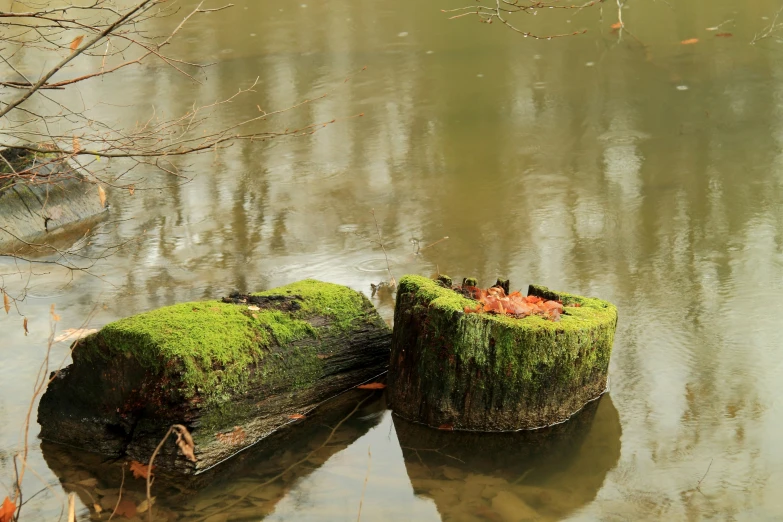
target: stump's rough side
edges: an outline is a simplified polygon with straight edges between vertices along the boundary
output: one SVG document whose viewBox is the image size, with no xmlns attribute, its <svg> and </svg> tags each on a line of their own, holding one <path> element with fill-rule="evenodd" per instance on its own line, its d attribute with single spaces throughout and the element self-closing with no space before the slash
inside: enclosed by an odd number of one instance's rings
<svg viewBox="0 0 783 522">
<path fill-rule="evenodd" d="M 566 307 L 560 321 L 553 322 L 534 315 L 521 319 L 489 314 L 464 314 L 464 307 L 474 307 L 475 301 L 465 298 L 436 281 L 418 276 L 405 276 L 399 283 L 396 305 L 388 388 L 392 409 L 402 417 L 437 427 L 447 424 L 455 429 L 502 431 L 538 428 L 566 420 L 590 401 L 600 396 L 606 389 L 608 368 L 617 320 L 617 308 L 606 301 L 551 291 L 544 287 L 530 286 L 529 294 L 562 301 Z"/>
<path fill-rule="evenodd" d="M 251 303 L 240 304 L 212 301 L 178 304 L 123 319 L 105 326 L 101 331 L 79 342 L 73 354 L 74 362 L 57 376 L 41 399 L 38 416 L 42 438 L 106 454 L 146 461 L 171 424 L 184 424 L 192 431 L 198 462 L 193 465 L 177 453 L 173 440 L 168 441 L 155 464 L 187 473 L 202 471 L 260 440 L 292 420 L 291 415 L 304 414 L 324 400 L 384 372 L 388 363 L 391 332 L 367 298 L 347 287 L 307 280 L 253 295 Z"/>
</svg>

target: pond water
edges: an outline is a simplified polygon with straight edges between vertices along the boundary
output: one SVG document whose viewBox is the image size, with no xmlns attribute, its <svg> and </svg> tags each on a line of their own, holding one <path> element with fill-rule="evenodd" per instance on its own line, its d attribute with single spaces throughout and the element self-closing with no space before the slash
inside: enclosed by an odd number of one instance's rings
<svg viewBox="0 0 783 522">
<path fill-rule="evenodd" d="M 33 277 L 19 276 L 13 263 L 0 259 L 5 284 L 14 292 L 30 288 L 18 310 L 28 318 L 30 334 L 25 336 L 18 312 L 0 317 L 0 483 L 8 489 L 35 375 L 46 351 L 50 304 L 62 316 L 57 329 L 91 326 L 175 302 L 224 296 L 233 290 L 262 290 L 307 277 L 344 284 L 371 295 L 370 285 L 389 278 L 384 253 L 375 243 L 377 221 L 395 278 L 407 273 L 477 276 L 484 285 L 506 276 L 517 289 L 536 282 L 560 290 L 604 298 L 619 306 L 620 320 L 610 367 L 611 391 L 568 423 L 546 432 L 482 438 L 428 431 L 390 415 L 382 394 L 347 396 L 331 410 L 286 432 L 278 447 L 246 455 L 208 486 L 156 484 L 159 508 L 171 520 L 350 520 L 390 520 L 699 520 L 767 520 L 783 518 L 783 349 L 779 320 L 783 311 L 783 44 L 773 37 L 749 44 L 773 19 L 780 3 L 691 0 L 676 3 L 629 0 L 622 14 L 628 31 L 613 31 L 617 5 L 516 16 L 519 24 L 543 35 L 588 28 L 584 36 L 538 41 L 468 17 L 451 21 L 439 10 L 464 5 L 456 0 L 379 2 L 347 0 L 314 3 L 239 1 L 234 8 L 194 19 L 171 51 L 186 59 L 217 63 L 195 84 L 167 67 L 152 65 L 81 86 L 81 99 L 107 101 L 90 109 L 131 124 L 149 117 L 152 108 L 170 115 L 230 95 L 260 79 L 255 91 L 214 113 L 216 125 L 330 92 L 328 97 L 266 122 L 274 131 L 311 122 L 339 121 L 308 137 L 239 146 L 181 161 L 192 181 L 136 171 L 137 191 L 109 191 L 111 209 L 104 225 L 88 232 L 91 254 L 125 241 L 127 245 L 83 274 L 38 266 Z M 78 519 L 88 521 L 96 503 L 110 505 L 123 479 L 118 464 L 39 442 L 33 421 L 26 493 L 25 515 L 33 520 L 57 519 L 65 491 L 79 494 Z M 371 299 L 385 319 L 392 321 L 393 296 L 383 291 Z M 128 499 L 141 501 L 142 484 L 126 475 Z M 44 65 L 28 58 L 18 65 L 37 73 Z M 55 362 L 67 354 L 67 342 L 54 345 Z M 358 410 L 330 432 L 362 400 Z"/>
</svg>

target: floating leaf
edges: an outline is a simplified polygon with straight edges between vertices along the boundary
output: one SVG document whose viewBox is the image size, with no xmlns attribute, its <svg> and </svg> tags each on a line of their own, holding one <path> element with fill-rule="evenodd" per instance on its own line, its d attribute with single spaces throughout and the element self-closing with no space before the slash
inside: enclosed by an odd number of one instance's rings
<svg viewBox="0 0 783 522">
<path fill-rule="evenodd" d="M 287 418 L 294 420 L 301 420 L 306 418 L 306 416 L 301 414 L 292 414 L 287 416 L 289 417 Z"/>
<path fill-rule="evenodd" d="M 50 307 L 50 314 L 54 322 L 59 322 L 61 318 L 60 317 L 59 315 L 55 313 L 55 306 L 53 303 Z"/>
<path fill-rule="evenodd" d="M 69 47 L 70 47 L 71 52 L 75 52 L 78 48 L 82 42 L 84 38 L 84 35 L 79 35 L 71 42 Z"/>
<path fill-rule="evenodd" d="M 443 424 L 438 427 L 439 430 L 449 431 L 453 431 L 455 429 L 454 428 L 453 424 L 447 423 L 448 424 Z"/>
<path fill-rule="evenodd" d="M 135 185 L 131 185 L 129 186 L 128 187 L 129 195 L 132 196 L 134 195 L 135 191 Z"/>
<path fill-rule="evenodd" d="M 137 513 L 137 508 L 134 502 L 128 499 L 123 498 L 117 505 L 115 510 L 115 514 L 121 516 L 128 518 L 133 518 Z"/>
<path fill-rule="evenodd" d="M 733 37 L 733 34 L 728 32 L 724 32 L 720 33 L 718 33 L 714 36 L 718 37 L 725 38 Z"/>
<path fill-rule="evenodd" d="M 680 42 L 683 45 L 690 45 L 695 44 L 699 42 L 699 39 L 697 38 L 690 38 L 692 39 L 687 39 Z"/>
<path fill-rule="evenodd" d="M 10 500 L 7 496 L 0 507 L 0 522 L 11 522 L 15 513 L 16 509 L 15 503 Z"/>
<path fill-rule="evenodd" d="M 7 293 L 3 292 L 3 298 L 4 308 L 7 314 L 10 313 L 11 306 L 11 302 L 10 298 Z"/>
<path fill-rule="evenodd" d="M 28 319 L 25 317 L 23 321 L 23 326 L 25 334 L 26 337 L 29 333 L 28 326 Z"/>
<path fill-rule="evenodd" d="M 98 503 L 94 503 L 93 506 L 94 511 L 99 515 L 102 513 L 103 509 Z"/>
<path fill-rule="evenodd" d="M 370 390 L 378 390 L 386 388 L 386 384 L 382 383 L 376 383 L 378 382 L 374 383 L 363 384 L 356 387 L 357 389 Z"/>
<path fill-rule="evenodd" d="M 151 474 L 151 470 L 149 466 L 137 461 L 132 461 L 130 465 L 130 469 L 133 474 L 133 477 L 138 479 L 141 478 L 147 479 Z M 151 468 L 154 469 L 155 465 Z M 135 504 L 134 507 L 135 510 Z"/>
<path fill-rule="evenodd" d="M 618 21 L 610 26 L 614 30 L 622 28 L 624 25 L 623 23 Z"/>
<path fill-rule="evenodd" d="M 98 188 L 98 192 L 102 208 L 106 206 L 106 194 L 103 188 L 99 185 Z"/>
</svg>

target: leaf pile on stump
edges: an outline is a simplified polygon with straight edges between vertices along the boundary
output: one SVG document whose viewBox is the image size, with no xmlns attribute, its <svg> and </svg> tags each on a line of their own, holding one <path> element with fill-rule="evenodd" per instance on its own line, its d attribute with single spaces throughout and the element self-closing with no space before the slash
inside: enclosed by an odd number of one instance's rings
<svg viewBox="0 0 783 522">
<path fill-rule="evenodd" d="M 475 307 L 464 307 L 464 313 L 489 313 L 508 316 L 516 318 L 523 318 L 532 315 L 536 315 L 551 321 L 559 321 L 564 308 L 563 302 L 548 300 L 532 295 L 524 296 L 518 290 L 507 295 L 505 289 L 499 286 L 495 286 L 485 290 L 474 286 L 467 286 L 463 285 L 455 289 L 460 293 L 479 302 Z"/>
</svg>

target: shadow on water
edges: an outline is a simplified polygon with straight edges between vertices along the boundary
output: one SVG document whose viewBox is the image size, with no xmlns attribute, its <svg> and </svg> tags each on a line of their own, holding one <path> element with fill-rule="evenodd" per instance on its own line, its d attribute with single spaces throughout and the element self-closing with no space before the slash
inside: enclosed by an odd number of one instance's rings
<svg viewBox="0 0 783 522">
<path fill-rule="evenodd" d="M 432 498 L 444 520 L 480 519 L 499 520 L 559 520 L 593 500 L 602 486 L 608 472 L 615 467 L 620 457 L 621 431 L 619 416 L 609 395 L 605 394 L 567 422 L 550 428 L 528 432 L 497 434 L 439 431 L 395 417 L 394 422 L 410 480 L 416 494 Z"/>
<path fill-rule="evenodd" d="M 591 501 L 601 487 L 607 473 L 619 460 L 621 431 L 618 414 L 607 394 L 565 424 L 533 432 L 490 434 L 438 431 L 388 415 L 384 394 L 353 391 L 329 402 L 308 419 L 271 435 L 264 443 L 203 474 L 184 480 L 157 473 L 153 488 L 155 520 L 218 521 L 260 520 L 273 513 L 280 519 L 311 519 L 314 513 L 323 521 L 356 516 L 354 502 L 336 505 L 338 488 L 360 490 L 361 478 L 335 485 L 334 460 L 346 459 L 356 441 L 391 437 L 392 451 L 373 442 L 373 462 L 385 469 L 375 469 L 371 482 L 383 484 L 384 494 L 433 500 L 438 513 L 423 510 L 416 518 L 431 520 L 488 520 L 559 519 Z M 90 510 L 79 519 L 107 520 L 120 499 L 120 485 L 124 483 L 119 512 L 131 519 L 144 520 L 145 480 L 134 478 L 125 464 L 46 442 L 41 444 L 44 458 L 67 492 L 74 492 Z M 362 519 L 381 520 L 390 513 L 366 506 Z M 405 467 L 385 464 L 385 459 L 400 460 L 399 447 Z M 306 493 L 310 487 L 332 493 L 320 496 Z M 369 490 L 367 503 L 375 502 Z M 396 431 L 399 446 L 392 435 Z"/>
</svg>

